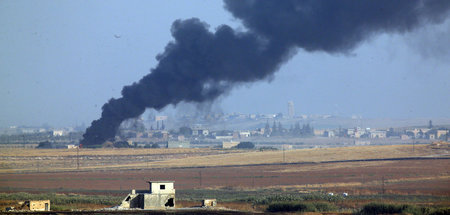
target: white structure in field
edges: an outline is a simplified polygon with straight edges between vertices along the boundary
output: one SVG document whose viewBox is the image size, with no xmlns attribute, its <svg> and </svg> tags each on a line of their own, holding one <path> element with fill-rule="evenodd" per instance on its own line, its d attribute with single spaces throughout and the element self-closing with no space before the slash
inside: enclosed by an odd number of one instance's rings
<svg viewBox="0 0 450 215">
<path fill-rule="evenodd" d="M 175 196 L 174 181 L 148 181 L 149 185 L 149 190 L 133 190 L 122 202 L 119 206 L 119 208 L 131 209 L 135 208 L 136 209 L 167 209 L 175 207 Z"/>
<path fill-rule="evenodd" d="M 223 141 L 222 144 L 222 148 L 227 149 L 235 147 L 241 143 L 237 141 Z"/>
</svg>

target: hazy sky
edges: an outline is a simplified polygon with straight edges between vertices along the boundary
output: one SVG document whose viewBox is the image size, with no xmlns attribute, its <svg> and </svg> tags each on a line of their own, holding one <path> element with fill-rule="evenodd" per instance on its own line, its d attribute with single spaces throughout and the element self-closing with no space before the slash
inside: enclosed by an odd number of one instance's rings
<svg viewBox="0 0 450 215">
<path fill-rule="evenodd" d="M 197 17 L 211 26 L 211 32 L 222 23 L 244 30 L 241 23 L 224 10 L 222 1 L 47 1 L 10 1 L 0 0 L 0 101 L 0 126 L 19 125 L 41 125 L 45 123 L 56 126 L 66 126 L 90 122 L 100 116 L 102 105 L 112 97 L 119 98 L 122 87 L 137 81 L 156 65 L 155 56 L 163 51 L 166 44 L 171 40 L 170 29 L 173 20 Z M 276 73 L 272 80 L 240 86 L 218 100 L 217 104 L 226 112 L 269 113 L 287 112 L 287 101 L 294 101 L 297 114 L 329 114 L 349 116 L 354 114 L 369 117 L 415 118 L 420 117 L 450 117 L 450 35 L 450 17 L 442 24 L 424 27 L 403 35 L 380 34 L 373 37 L 349 54 L 332 55 L 321 52 L 310 53 L 302 50 Z"/>
</svg>

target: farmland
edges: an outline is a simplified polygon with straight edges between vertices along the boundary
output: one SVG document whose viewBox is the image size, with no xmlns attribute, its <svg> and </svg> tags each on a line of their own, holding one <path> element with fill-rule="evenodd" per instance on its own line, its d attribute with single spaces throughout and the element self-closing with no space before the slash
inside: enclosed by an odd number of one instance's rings
<svg viewBox="0 0 450 215">
<path fill-rule="evenodd" d="M 78 151 L 74 149 L 5 149 L 0 152 L 0 173 L 52 172 L 71 171 L 118 170 L 168 168 L 229 166 L 274 164 L 279 163 L 287 164 L 292 163 L 312 163 L 349 160 L 401 158 L 431 156 L 445 156 L 447 152 L 430 148 L 424 145 L 415 146 L 405 145 L 396 145 L 394 146 L 371 146 L 309 149 L 282 151 L 251 151 L 204 149 L 82 149 Z"/>
<path fill-rule="evenodd" d="M 205 197 L 218 198 L 220 203 L 248 209 L 242 201 L 249 198 L 254 199 L 263 195 L 299 195 L 347 192 L 351 197 L 378 196 L 403 196 L 390 201 L 406 198 L 406 202 L 413 201 L 409 197 L 419 198 L 417 204 L 435 204 L 449 206 L 450 179 L 448 151 L 440 149 L 434 149 L 426 145 L 413 146 L 404 145 L 400 146 L 370 146 L 280 151 L 253 151 L 197 149 L 80 149 L 77 156 L 76 149 L 66 150 L 10 149 L 0 152 L 1 161 L 0 192 L 7 193 L 21 192 L 124 196 L 132 189 L 147 189 L 146 180 L 174 180 L 180 205 L 191 205 L 190 201 L 198 201 Z M 341 203 L 357 207 L 368 201 L 358 201 L 358 203 Z"/>
</svg>

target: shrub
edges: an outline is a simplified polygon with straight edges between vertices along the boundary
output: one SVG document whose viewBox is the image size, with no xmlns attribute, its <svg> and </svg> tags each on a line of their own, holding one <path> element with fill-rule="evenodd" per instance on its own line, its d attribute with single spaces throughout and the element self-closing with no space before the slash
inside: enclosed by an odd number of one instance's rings
<svg viewBox="0 0 450 215">
<path fill-rule="evenodd" d="M 313 212 L 316 210 L 310 204 L 300 203 L 284 202 L 282 203 L 273 203 L 268 206 L 267 211 L 272 212 Z"/>
<path fill-rule="evenodd" d="M 360 210 L 360 214 L 389 214 L 400 213 L 404 210 L 402 209 L 404 206 L 395 205 L 382 203 L 370 203 L 366 205 L 365 205 L 361 211 Z"/>
<path fill-rule="evenodd" d="M 118 141 L 114 143 L 114 147 L 119 148 L 130 148 L 130 146 L 128 142 L 126 141 Z"/>
<path fill-rule="evenodd" d="M 267 211 L 272 212 L 321 212 L 336 211 L 336 206 L 321 202 L 307 203 L 283 202 L 279 202 L 281 203 L 273 203 L 268 206 Z"/>
<path fill-rule="evenodd" d="M 250 142 L 243 142 L 239 143 L 236 147 L 238 149 L 252 149 L 256 146 L 252 143 Z"/>
<path fill-rule="evenodd" d="M 338 209 L 335 206 L 328 203 L 322 202 L 315 202 L 317 203 L 313 203 L 313 204 L 318 212 L 334 211 Z"/>
<path fill-rule="evenodd" d="M 448 208 L 440 208 L 429 214 L 432 215 L 446 215 L 450 214 L 450 207 L 446 207 Z"/>
<path fill-rule="evenodd" d="M 266 195 L 248 198 L 247 201 L 251 201 L 255 204 L 265 204 L 265 205 L 273 203 L 284 202 L 305 201 L 320 201 L 337 202 L 343 199 L 343 198 L 344 197 L 335 195 L 336 196 L 330 196 L 326 194 L 317 193 L 313 193 L 309 194 L 286 194 Z"/>
<path fill-rule="evenodd" d="M 379 203 L 371 203 L 366 205 L 365 205 L 359 214 L 402 214 L 425 215 L 439 215 L 450 214 L 450 208 L 437 208 L 439 209 L 428 207 L 418 207 L 411 205 L 404 204 L 402 205 L 398 205 Z"/>
<path fill-rule="evenodd" d="M 16 200 L 21 201 L 33 199 L 50 199 L 53 209 L 57 208 L 62 210 L 71 207 L 68 205 L 77 204 L 90 204 L 113 205 L 117 205 L 122 199 L 122 197 L 111 196 L 97 195 L 81 195 L 65 194 L 47 193 L 37 194 L 25 193 L 22 192 L 18 193 L 0 193 L 0 199 L 3 200 L 7 199 L 8 200 Z"/>
</svg>

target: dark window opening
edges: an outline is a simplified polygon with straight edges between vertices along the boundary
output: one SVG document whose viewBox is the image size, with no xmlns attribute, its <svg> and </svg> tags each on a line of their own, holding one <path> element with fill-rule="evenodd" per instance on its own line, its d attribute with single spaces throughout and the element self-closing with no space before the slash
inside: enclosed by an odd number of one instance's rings
<svg viewBox="0 0 450 215">
<path fill-rule="evenodd" d="M 160 185 L 160 190 L 165 190 L 165 185 Z"/>
<path fill-rule="evenodd" d="M 129 201 L 130 200 L 130 196 L 128 196 L 125 201 Z"/>
<path fill-rule="evenodd" d="M 167 202 L 165 204 L 166 207 L 174 207 L 174 198 L 169 198 Z"/>
</svg>

